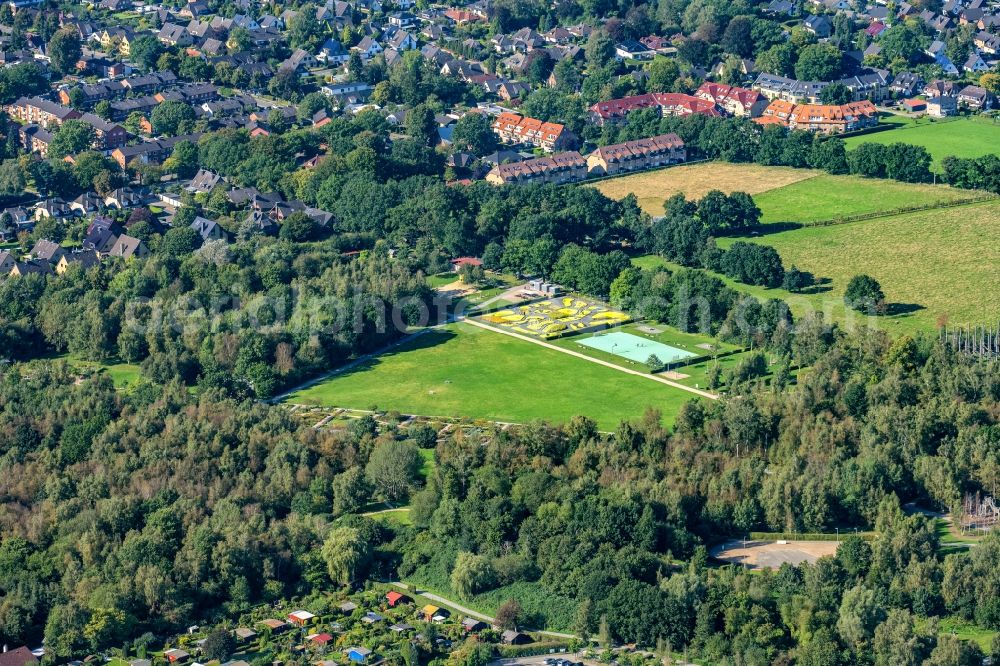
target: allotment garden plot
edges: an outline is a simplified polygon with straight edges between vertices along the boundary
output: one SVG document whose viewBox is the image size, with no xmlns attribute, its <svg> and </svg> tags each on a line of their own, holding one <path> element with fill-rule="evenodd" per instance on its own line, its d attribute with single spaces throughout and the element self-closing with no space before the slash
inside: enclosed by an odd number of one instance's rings
<svg viewBox="0 0 1000 666">
<path fill-rule="evenodd" d="M 628 322 L 631 318 L 625 313 L 614 310 L 599 301 L 573 296 L 563 296 L 535 302 L 494 312 L 481 317 L 481 321 L 509 331 L 542 339 L 552 339 L 571 334 L 576 334 L 601 330 Z"/>
</svg>

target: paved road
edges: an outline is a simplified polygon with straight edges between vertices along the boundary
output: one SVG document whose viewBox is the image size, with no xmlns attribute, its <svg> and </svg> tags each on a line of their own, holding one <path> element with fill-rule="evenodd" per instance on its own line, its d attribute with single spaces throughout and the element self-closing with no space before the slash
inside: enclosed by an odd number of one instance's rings
<svg viewBox="0 0 1000 666">
<path fill-rule="evenodd" d="M 465 615 L 490 623 L 494 623 L 494 618 L 463 606 L 457 602 L 423 590 L 417 589 L 418 594 L 431 600 L 445 605 Z M 528 629 L 530 632 L 561 639 L 573 639 L 577 637 L 572 634 Z M 404 590 L 409 588 L 404 582 L 394 581 L 391 584 Z"/>
</svg>

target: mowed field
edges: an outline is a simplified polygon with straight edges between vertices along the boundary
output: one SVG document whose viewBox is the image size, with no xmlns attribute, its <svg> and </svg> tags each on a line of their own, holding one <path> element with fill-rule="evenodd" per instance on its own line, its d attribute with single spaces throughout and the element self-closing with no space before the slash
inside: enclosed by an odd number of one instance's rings
<svg viewBox="0 0 1000 666">
<path fill-rule="evenodd" d="M 1000 200 L 885 217 L 839 225 L 801 228 L 752 238 L 754 242 L 770 245 L 778 251 L 786 266 L 795 265 L 831 282 L 821 292 L 803 296 L 775 290 L 758 290 L 761 294 L 787 298 L 800 313 L 809 307 L 822 309 L 839 319 L 847 316 L 842 304 L 843 291 L 852 275 L 866 273 L 880 282 L 891 306 L 891 316 L 880 318 L 880 322 L 890 331 L 934 330 L 943 318 L 953 324 L 976 323 L 995 323 L 1000 311 L 1000 246 L 995 239 L 996 229 L 1000 227 Z M 730 245 L 734 239 L 721 239 L 720 245 Z"/>
<path fill-rule="evenodd" d="M 609 179 L 592 185 L 611 198 L 620 199 L 631 193 L 635 193 L 642 208 L 651 215 L 662 215 L 664 200 L 677 193 L 682 193 L 690 199 L 697 199 L 714 188 L 725 192 L 742 191 L 750 193 L 761 210 L 763 223 L 788 222 L 807 223 L 895 210 L 902 208 L 968 199 L 973 193 L 941 185 L 906 184 L 888 180 L 867 179 L 855 176 L 836 176 L 813 170 L 713 162 L 679 167 Z"/>
<path fill-rule="evenodd" d="M 932 120 L 926 117 L 916 120 L 893 117 L 894 124 L 898 124 L 897 129 L 851 137 L 845 139 L 848 150 L 855 148 L 862 143 L 873 142 L 887 144 L 901 142 L 925 147 L 934 159 L 934 168 L 939 169 L 941 160 L 948 156 L 967 158 L 981 157 L 988 154 L 1000 152 L 1000 124 L 987 117 L 973 117 L 944 120 Z"/>
<path fill-rule="evenodd" d="M 944 185 L 910 184 L 887 180 L 869 179 L 856 176 L 834 176 L 825 174 L 767 191 L 752 197 L 761 210 L 763 223 L 792 222 L 807 224 L 820 221 L 834 220 L 907 208 L 966 200 L 976 196 L 976 194 Z"/>
<path fill-rule="evenodd" d="M 540 418 L 563 423 L 579 413 L 594 418 L 602 429 L 613 430 L 621 420 L 639 417 L 648 406 L 659 409 L 669 423 L 683 403 L 694 397 L 689 393 L 471 325 L 458 323 L 426 333 L 393 350 L 289 397 L 287 402 L 364 409 L 374 407 L 421 415 L 476 418 L 522 423 Z"/>
<path fill-rule="evenodd" d="M 753 195 L 814 177 L 823 172 L 783 167 L 768 167 L 749 164 L 733 164 L 722 162 L 709 162 L 682 166 L 608 179 L 591 185 L 612 199 L 621 199 L 630 194 L 635 194 L 643 210 L 652 215 L 663 215 L 663 202 L 674 194 L 682 193 L 690 199 L 698 199 L 711 190 L 720 190 L 727 193 L 742 191 Z"/>
</svg>

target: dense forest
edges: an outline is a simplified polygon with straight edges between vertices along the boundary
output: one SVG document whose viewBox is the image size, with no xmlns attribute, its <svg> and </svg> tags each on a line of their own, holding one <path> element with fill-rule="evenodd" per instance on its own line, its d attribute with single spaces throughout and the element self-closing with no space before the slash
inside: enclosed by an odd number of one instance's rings
<svg viewBox="0 0 1000 666">
<path fill-rule="evenodd" d="M 948 614 L 1000 629 L 996 591 L 1000 540 L 994 535 L 973 549 L 943 556 L 930 520 L 902 509 L 910 501 L 931 510 L 954 507 L 964 491 L 993 488 L 998 470 L 1000 382 L 997 367 L 958 356 L 936 340 L 904 338 L 892 343 L 881 333 L 844 334 L 831 328 L 810 369 L 786 392 L 761 382 L 717 403 L 689 402 L 669 429 L 655 412 L 604 435 L 583 415 L 564 425 L 534 424 L 517 431 L 451 437 L 436 444 L 424 427 L 400 428 L 362 418 L 345 431 L 319 431 L 300 425 L 285 409 L 229 399 L 213 388 L 194 396 L 176 382 L 160 387 L 145 383 L 122 395 L 105 378 L 79 380 L 60 362 L 6 367 L 0 382 L 0 425 L 4 439 L 0 559 L 0 633 L 13 642 L 42 637 L 57 656 L 112 646 L 145 631 L 164 632 L 264 601 L 367 580 L 403 576 L 468 595 L 519 582 L 535 584 L 564 604 L 578 633 L 596 635 L 603 625 L 617 639 L 653 645 L 662 640 L 720 662 L 765 664 L 793 656 L 804 664 L 952 663 L 949 650 L 974 653 L 974 648 L 938 638 L 924 618 Z M 833 527 L 877 530 L 874 541 L 849 537 L 835 559 L 760 575 L 706 567 L 704 548 L 726 535 L 756 530 L 826 530 Z M 413 526 L 389 528 L 352 514 L 371 498 L 398 498 L 411 493 Z M 331 581 L 324 542 L 332 540 L 358 556 L 337 561 L 343 576 Z M 434 474 L 420 481 L 417 448 L 436 446 Z M 532 622 L 546 622 L 545 605 L 527 608 Z"/>
</svg>

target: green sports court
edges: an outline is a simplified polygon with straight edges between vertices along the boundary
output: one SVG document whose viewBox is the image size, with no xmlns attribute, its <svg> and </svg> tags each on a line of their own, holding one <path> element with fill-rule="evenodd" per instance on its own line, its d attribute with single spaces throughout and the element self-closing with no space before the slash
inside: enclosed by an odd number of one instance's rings
<svg viewBox="0 0 1000 666">
<path fill-rule="evenodd" d="M 663 363 L 670 364 L 696 357 L 696 354 L 669 345 L 628 333 L 616 331 L 596 335 L 577 341 L 579 344 L 622 357 L 636 362 L 645 363 L 651 355 L 657 356 Z"/>
</svg>

